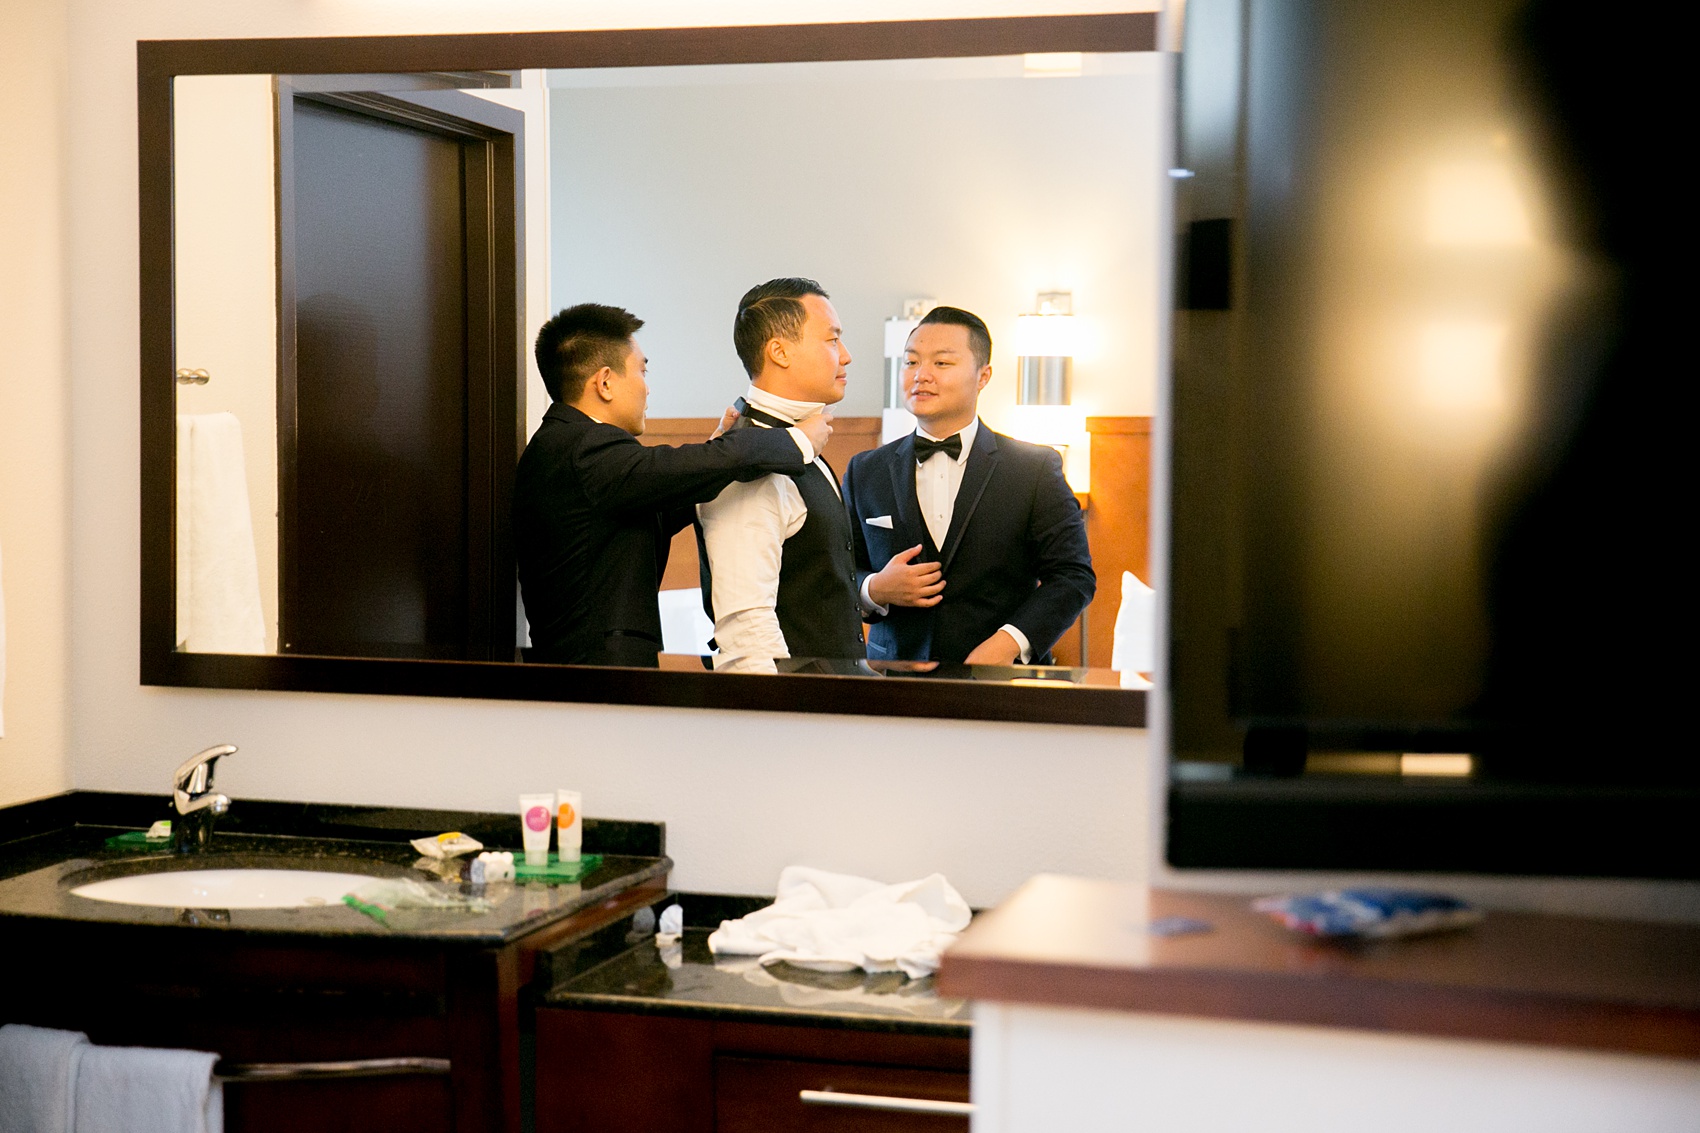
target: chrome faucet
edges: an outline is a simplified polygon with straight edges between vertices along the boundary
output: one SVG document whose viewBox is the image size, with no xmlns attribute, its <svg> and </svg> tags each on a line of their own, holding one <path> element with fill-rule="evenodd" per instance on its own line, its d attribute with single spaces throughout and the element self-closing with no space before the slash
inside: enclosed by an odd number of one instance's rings
<svg viewBox="0 0 1700 1133">
<path fill-rule="evenodd" d="M 173 825 L 173 849 L 179 853 L 194 852 L 205 848 L 210 840 L 214 820 L 228 811 L 232 800 L 212 790 L 216 761 L 239 750 L 235 745 L 225 744 L 210 747 L 193 756 L 178 767 L 173 775 L 173 805 L 178 816 Z"/>
</svg>

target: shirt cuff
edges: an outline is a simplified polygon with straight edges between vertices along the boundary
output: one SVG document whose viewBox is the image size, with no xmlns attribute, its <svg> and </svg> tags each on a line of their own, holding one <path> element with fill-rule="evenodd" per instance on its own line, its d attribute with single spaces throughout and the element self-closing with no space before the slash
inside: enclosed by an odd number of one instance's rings
<svg viewBox="0 0 1700 1133">
<path fill-rule="evenodd" d="M 872 574 L 865 577 L 860 589 L 860 596 L 861 612 L 865 615 L 872 615 L 885 616 L 890 608 L 875 603 L 871 597 L 870 588 Z"/>
<path fill-rule="evenodd" d="M 817 456 L 812 444 L 800 428 L 793 426 L 786 430 L 798 447 L 802 455 L 804 464 L 813 463 Z"/>
<path fill-rule="evenodd" d="M 1021 664 L 1025 665 L 1030 663 L 1031 655 L 1031 648 L 1030 641 L 1021 630 L 1011 624 L 1005 624 L 999 628 L 1011 636 L 1017 644 L 1019 650 L 1017 661 Z"/>
</svg>

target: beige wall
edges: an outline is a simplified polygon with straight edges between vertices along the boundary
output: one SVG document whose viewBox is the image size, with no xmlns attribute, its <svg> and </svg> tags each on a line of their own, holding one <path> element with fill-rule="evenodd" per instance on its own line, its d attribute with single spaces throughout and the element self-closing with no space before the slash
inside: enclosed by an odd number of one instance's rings
<svg viewBox="0 0 1700 1133">
<path fill-rule="evenodd" d="M 140 38 L 358 34 L 796 19 L 798 7 L 771 3 L 450 3 L 226 4 L 203 0 L 73 0 L 72 23 L 71 217 L 73 452 L 72 685 L 74 782 L 81 787 L 160 792 L 177 760 L 204 744 L 229 740 L 243 749 L 220 767 L 220 785 L 238 801 L 256 797 L 508 809 L 524 790 L 579 787 L 593 814 L 667 821 L 680 886 L 771 893 L 779 868 L 793 861 L 899 879 L 940 869 L 976 904 L 991 903 L 1038 869 L 1130 878 L 1144 875 L 1144 735 L 1129 731 L 588 706 L 143 688 L 137 685 L 137 495 L 134 42 Z M 810 19 L 896 18 L 999 10 L 994 4 L 846 2 L 810 5 Z"/>
<path fill-rule="evenodd" d="M 0 557 L 3 561 L 5 635 L 4 689 L 0 689 L 0 805 L 56 793 L 70 784 L 67 748 L 67 672 L 68 504 L 64 183 L 63 174 L 67 82 L 65 12 L 62 0 L 8 0 L 0 6 L 0 74 L 6 78 L 0 113 L 7 155 L 0 165 Z"/>
<path fill-rule="evenodd" d="M 70 409 L 70 766 L 76 787 L 162 792 L 171 766 L 201 745 L 228 740 L 243 750 L 221 766 L 220 785 L 238 800 L 252 797 L 508 809 L 522 790 L 582 787 L 592 814 L 666 820 L 681 887 L 771 893 L 778 868 L 792 861 L 895 878 L 941 869 L 977 904 L 991 903 L 1040 870 L 1264 889 L 1311 882 L 1311 877 L 1173 877 L 1156 868 L 1161 791 L 1158 732 L 660 709 L 146 688 L 137 685 L 137 267 L 134 42 L 142 38 L 410 33 L 763 21 L 899 18 L 1119 9 L 1128 4 L 1054 0 L 791 0 L 640 0 L 624 3 L 441 0 L 229 3 L 224 0 L 69 0 L 72 87 L 67 133 L 45 130 L 14 101 L 0 106 L 8 137 L 37 138 L 46 151 L 68 138 L 70 372 L 68 389 L 43 386 L 29 438 L 50 434 Z M 1511 880 L 1481 886 L 1498 903 L 1700 917 L 1696 886 Z M 57 222 L 51 194 L 20 230 L 33 241 Z M 51 529 L 66 513 L 30 493 L 36 524 Z M 53 278 L 59 260 L 46 253 L 23 296 L 35 303 L 37 280 Z M 6 327 L 55 327 L 50 303 L 43 314 Z M 11 706 L 17 704 L 21 646 L 13 642 Z M 18 604 L 10 533 L 7 546 L 8 595 Z M 63 551 L 41 592 L 65 578 Z M 49 681 L 39 701 L 48 703 L 66 687 Z M 50 363 L 61 337 L 56 331 L 42 351 Z M 16 370 L 0 374 L 10 399 Z"/>
</svg>

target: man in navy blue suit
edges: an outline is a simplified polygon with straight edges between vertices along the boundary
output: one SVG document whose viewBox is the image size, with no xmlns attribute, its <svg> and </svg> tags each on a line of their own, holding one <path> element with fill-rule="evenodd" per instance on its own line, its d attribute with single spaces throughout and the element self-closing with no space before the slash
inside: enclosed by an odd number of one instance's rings
<svg viewBox="0 0 1700 1133">
<path fill-rule="evenodd" d="M 871 623 L 868 658 L 1010 665 L 1050 663 L 1052 647 L 1093 598 L 1096 586 L 1082 513 L 1065 479 L 1059 452 L 993 432 L 977 419 L 977 398 L 991 378 L 991 337 L 982 319 L 956 307 L 937 307 L 924 318 L 908 340 L 902 381 L 906 407 L 918 420 L 917 432 L 851 459 L 843 493 L 851 516 L 863 613 Z"/>
</svg>

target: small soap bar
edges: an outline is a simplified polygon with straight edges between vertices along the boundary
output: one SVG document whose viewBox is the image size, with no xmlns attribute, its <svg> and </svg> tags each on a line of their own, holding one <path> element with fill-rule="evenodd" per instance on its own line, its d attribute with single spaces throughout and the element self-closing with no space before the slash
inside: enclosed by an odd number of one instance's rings
<svg viewBox="0 0 1700 1133">
<path fill-rule="evenodd" d="M 432 837 L 414 839 L 411 844 L 422 855 L 433 858 L 450 858 L 463 854 L 482 849 L 482 843 L 468 835 L 457 831 L 451 831 Z"/>
</svg>

